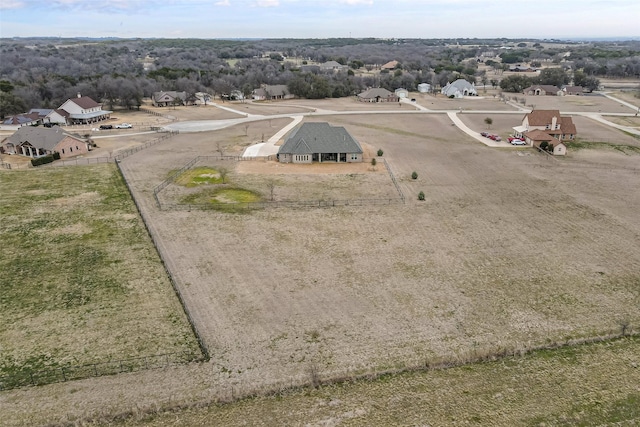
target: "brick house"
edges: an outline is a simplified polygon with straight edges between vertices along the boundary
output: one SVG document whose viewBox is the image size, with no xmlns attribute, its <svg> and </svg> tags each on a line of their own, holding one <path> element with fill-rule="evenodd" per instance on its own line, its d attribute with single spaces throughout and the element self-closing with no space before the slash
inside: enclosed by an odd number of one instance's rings
<svg viewBox="0 0 640 427">
<path fill-rule="evenodd" d="M 382 88 L 371 88 L 357 95 L 358 101 L 363 102 L 399 102 L 399 98 L 396 94 L 391 92 L 386 89 Z"/>
<path fill-rule="evenodd" d="M 85 141 L 63 131 L 60 127 L 56 126 L 51 128 L 43 127 L 23 126 L 17 130 L 14 134 L 4 139 L 0 145 L 0 152 L 8 154 L 20 155 L 34 158 L 58 152 L 61 158 L 67 158 L 88 153 L 89 149 L 88 145 Z"/>
<path fill-rule="evenodd" d="M 305 163 L 321 162 L 350 163 L 363 161 L 363 151 L 358 141 L 349 134 L 344 127 L 331 126 L 328 122 L 320 123 L 304 123 L 293 130 L 280 148 L 277 155 L 278 161 L 284 163 Z"/>
</svg>

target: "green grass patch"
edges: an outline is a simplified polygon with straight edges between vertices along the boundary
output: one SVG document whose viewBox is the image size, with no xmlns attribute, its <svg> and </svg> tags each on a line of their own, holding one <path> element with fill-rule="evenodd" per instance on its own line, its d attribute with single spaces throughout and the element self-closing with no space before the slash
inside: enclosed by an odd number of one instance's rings
<svg viewBox="0 0 640 427">
<path fill-rule="evenodd" d="M 613 149 L 621 152 L 625 154 L 640 154 L 640 147 L 635 146 L 631 145 L 621 144 L 615 144 L 607 142 L 595 141 L 575 140 L 566 143 L 567 149 L 575 150 L 588 149 Z"/>
<path fill-rule="evenodd" d="M 186 171 L 177 178 L 176 183 L 188 187 L 193 187 L 210 184 L 222 184 L 223 180 L 219 170 L 217 170 L 211 167 L 195 167 L 197 168 L 190 169 Z"/>
<path fill-rule="evenodd" d="M 2 247 L 0 254 L 0 325 L 0 376 L 54 367 L 85 364 L 165 353 L 189 352 L 197 354 L 198 347 L 182 310 L 120 174 L 113 164 L 80 167 L 43 169 L 0 173 L 0 240 Z M 177 323 L 169 318 L 180 318 Z"/>
<path fill-rule="evenodd" d="M 257 192 L 239 187 L 233 186 L 215 186 L 217 187 L 203 189 L 203 190 L 186 196 L 181 199 L 181 204 L 186 204 L 203 205 L 212 209 L 224 211 L 240 211 L 250 209 L 256 209 L 251 204 L 262 201 L 262 196 Z"/>
</svg>

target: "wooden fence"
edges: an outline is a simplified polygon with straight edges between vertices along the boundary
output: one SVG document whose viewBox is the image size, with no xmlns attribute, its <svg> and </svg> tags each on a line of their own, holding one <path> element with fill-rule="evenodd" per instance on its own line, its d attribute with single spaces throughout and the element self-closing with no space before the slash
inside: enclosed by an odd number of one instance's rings
<svg viewBox="0 0 640 427">
<path fill-rule="evenodd" d="M 398 197 L 382 198 L 344 199 L 316 200 L 288 200 L 213 204 L 209 203 L 195 204 L 163 203 L 158 194 L 169 185 L 177 180 L 179 176 L 199 162 L 205 160 L 221 161 L 221 160 L 244 161 L 264 160 L 264 157 L 219 156 L 198 156 L 173 173 L 164 181 L 152 190 L 157 207 L 162 210 L 214 210 L 227 211 L 272 208 L 321 208 L 347 206 L 367 206 L 405 204 L 405 197 L 390 167 L 384 158 L 383 161 L 392 182 L 398 193 Z M 271 159 L 270 155 L 267 160 Z"/>
</svg>

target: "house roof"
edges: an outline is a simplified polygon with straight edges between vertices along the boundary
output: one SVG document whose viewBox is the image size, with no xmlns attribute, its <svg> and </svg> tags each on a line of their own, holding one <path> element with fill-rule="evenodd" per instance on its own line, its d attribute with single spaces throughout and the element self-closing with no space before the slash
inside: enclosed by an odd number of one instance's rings
<svg viewBox="0 0 640 427">
<path fill-rule="evenodd" d="M 51 109 L 32 109 L 26 114 L 31 114 L 35 113 L 39 115 L 38 116 L 39 118 L 43 118 L 50 114 L 53 110 Z"/>
<path fill-rule="evenodd" d="M 565 86 L 561 89 L 568 94 L 579 94 L 583 93 L 583 87 L 581 86 Z"/>
<path fill-rule="evenodd" d="M 33 113 L 29 112 L 31 113 L 27 113 L 10 116 L 5 118 L 2 124 L 7 125 L 19 125 L 32 123 L 37 122 L 40 117 L 37 113 Z"/>
<path fill-rule="evenodd" d="M 264 88 L 267 93 L 272 96 L 284 95 L 288 95 L 289 91 L 287 85 L 266 85 Z"/>
<path fill-rule="evenodd" d="M 170 91 L 161 91 L 157 92 L 154 92 L 152 96 L 153 100 L 157 102 L 169 102 L 174 100 L 178 98 L 182 100 L 186 100 L 186 92 Z M 162 99 L 168 97 L 171 99 Z"/>
<path fill-rule="evenodd" d="M 100 107 L 100 104 L 99 104 L 91 98 L 87 96 L 83 96 L 75 98 L 71 98 L 68 100 L 74 103 L 83 109 L 88 109 L 98 107 Z"/>
<path fill-rule="evenodd" d="M 525 116 L 528 120 L 530 126 L 543 126 L 550 125 L 554 116 L 557 118 L 557 122 L 561 124 L 561 116 L 559 110 L 533 110 Z"/>
<path fill-rule="evenodd" d="M 372 99 L 377 97 L 386 98 L 390 96 L 395 95 L 394 94 L 386 89 L 382 88 L 371 88 L 359 94 L 358 93 L 358 97 L 366 99 Z"/>
<path fill-rule="evenodd" d="M 278 154 L 303 154 L 326 153 L 363 153 L 362 149 L 359 143 L 348 133 L 344 127 L 331 126 L 329 123 L 323 122 L 321 123 L 304 123 L 292 131 L 278 151 Z"/>
<path fill-rule="evenodd" d="M 446 85 L 445 88 L 452 87 L 454 87 L 462 90 L 463 89 L 467 88 L 468 89 L 474 88 L 475 90 L 475 85 L 471 83 L 464 79 L 458 79 L 453 82 Z"/>
<path fill-rule="evenodd" d="M 562 118 L 561 116 L 561 126 L 560 128 L 563 134 L 571 134 L 575 135 L 577 132 L 576 127 L 572 120 L 572 118 L 567 116 L 563 116 Z"/>
<path fill-rule="evenodd" d="M 71 137 L 81 141 L 81 140 L 63 131 L 60 127 L 56 126 L 49 128 L 43 127 L 25 126 L 20 128 L 12 135 L 7 138 L 7 140 L 15 145 L 19 145 L 24 143 L 28 143 L 33 147 L 49 151 L 53 151 L 57 144 L 66 137 Z"/>
<path fill-rule="evenodd" d="M 381 66 L 381 69 L 393 69 L 398 65 L 398 61 L 394 60 L 392 60 Z"/>
<path fill-rule="evenodd" d="M 537 129 L 524 133 L 524 136 L 530 139 L 534 142 L 539 142 L 546 141 L 550 144 L 554 144 L 554 146 L 560 143 L 560 141 L 546 132 L 542 130 Z"/>
<path fill-rule="evenodd" d="M 523 92 L 535 91 L 536 89 L 540 89 L 546 92 L 555 93 L 556 93 L 561 90 L 556 86 L 552 85 L 533 85 L 523 90 L 525 91 Z"/>
</svg>

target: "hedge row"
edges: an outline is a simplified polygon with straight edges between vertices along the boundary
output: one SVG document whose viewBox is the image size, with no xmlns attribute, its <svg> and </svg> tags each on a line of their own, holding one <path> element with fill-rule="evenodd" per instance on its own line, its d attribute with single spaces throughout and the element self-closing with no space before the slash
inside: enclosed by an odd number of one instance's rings
<svg viewBox="0 0 640 427">
<path fill-rule="evenodd" d="M 55 160 L 56 160 L 60 159 L 60 155 L 58 152 L 54 152 L 53 154 L 31 159 L 31 163 L 33 167 L 53 162 Z"/>
</svg>

